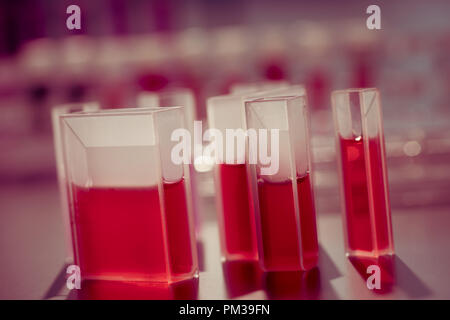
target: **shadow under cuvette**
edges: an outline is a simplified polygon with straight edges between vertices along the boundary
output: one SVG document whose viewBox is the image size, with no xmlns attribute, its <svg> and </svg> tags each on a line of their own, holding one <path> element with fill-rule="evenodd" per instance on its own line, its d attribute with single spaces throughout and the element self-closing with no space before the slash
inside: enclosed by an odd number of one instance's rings
<svg viewBox="0 0 450 320">
<path fill-rule="evenodd" d="M 321 277 L 319 269 L 315 268 L 309 271 L 303 272 L 263 272 L 260 267 L 258 261 L 227 261 L 222 264 L 227 293 L 229 298 L 235 298 L 260 290 L 264 291 L 268 299 L 318 299 L 320 296 L 320 289 Z"/>
<path fill-rule="evenodd" d="M 264 274 L 263 285 L 265 291 L 269 299 L 320 299 L 321 281 L 320 270 L 317 267 L 311 270 L 299 272 L 268 272 Z"/>
<path fill-rule="evenodd" d="M 350 256 L 349 260 L 359 275 L 363 278 L 364 282 L 376 283 L 371 280 L 373 279 L 372 275 L 376 276 L 375 275 L 375 271 L 368 271 L 368 267 L 375 266 L 379 267 L 380 273 L 380 282 L 379 287 L 376 286 L 371 290 L 375 293 L 380 294 L 384 294 L 392 292 L 396 280 L 395 273 L 395 265 L 393 256 L 383 256 L 378 258 L 362 257 Z M 372 277 L 370 281 L 368 277 Z"/>
<path fill-rule="evenodd" d="M 234 298 L 262 289 L 261 281 L 263 273 L 259 265 L 258 261 L 226 261 L 222 263 L 223 274 L 227 293 L 229 298 Z"/>
<path fill-rule="evenodd" d="M 319 243 L 319 254 L 318 267 L 320 270 L 321 275 L 321 279 L 324 281 L 328 281 L 341 277 L 342 275 L 336 266 L 331 258 L 321 245 Z"/>
<path fill-rule="evenodd" d="M 397 286 L 403 290 L 409 297 L 414 299 L 423 298 L 430 295 L 432 292 L 418 276 L 397 256 L 394 257 L 396 274 Z"/>
<path fill-rule="evenodd" d="M 337 299 L 336 294 L 329 284 L 330 280 L 340 277 L 341 275 L 339 271 L 325 250 L 320 245 L 319 250 L 319 266 L 308 271 L 270 272 L 264 272 L 261 268 L 258 261 L 225 261 L 222 265 L 227 294 L 229 298 L 235 298 L 260 290 L 264 291 L 268 299 Z"/>
<path fill-rule="evenodd" d="M 71 290 L 67 298 L 69 300 L 173 300 L 193 300 L 198 298 L 198 278 L 195 278 L 170 284 L 141 282 L 102 281 L 90 280 L 83 281 L 79 290 Z"/>
<path fill-rule="evenodd" d="M 379 294 L 384 294 L 392 292 L 395 287 L 405 292 L 410 298 L 423 298 L 430 294 L 430 290 L 420 279 L 398 256 L 394 255 L 392 256 L 388 255 L 377 258 L 357 257 L 349 257 L 349 260 L 353 266 L 363 279 L 366 282 L 373 273 L 367 271 L 369 266 L 374 265 L 378 266 L 380 269 L 380 288 L 372 288 L 373 292 Z"/>
<path fill-rule="evenodd" d="M 48 300 L 46 299 L 51 299 L 56 296 L 60 295 L 62 290 L 63 290 L 66 283 L 66 276 L 67 278 L 66 270 L 68 265 L 63 265 L 63 266 L 48 290 L 46 292 L 43 298 L 43 299 Z"/>
</svg>

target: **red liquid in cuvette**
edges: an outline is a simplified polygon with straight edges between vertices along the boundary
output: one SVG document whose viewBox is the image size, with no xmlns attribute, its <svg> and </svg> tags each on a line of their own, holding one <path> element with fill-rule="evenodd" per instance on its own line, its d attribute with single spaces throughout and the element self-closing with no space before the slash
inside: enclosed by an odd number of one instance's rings
<svg viewBox="0 0 450 320">
<path fill-rule="evenodd" d="M 314 203 L 309 174 L 302 177 L 297 178 L 297 188 L 299 204 L 301 238 L 299 243 L 297 224 L 294 202 L 294 197 L 292 181 L 278 182 L 259 181 L 258 186 L 260 212 L 261 234 L 261 238 L 263 254 L 261 261 L 264 269 L 268 271 L 295 270 L 309 269 L 317 265 L 318 249 L 316 223 Z M 302 251 L 302 258 L 300 255 L 300 244 Z"/>
<path fill-rule="evenodd" d="M 258 259 L 254 218 L 253 211 L 249 194 L 246 166 L 245 164 L 222 164 L 218 167 L 221 193 L 222 230 L 222 240 L 226 258 L 249 259 Z"/>
<path fill-rule="evenodd" d="M 300 221 L 303 260 L 304 268 L 308 270 L 316 266 L 318 258 L 318 252 L 319 250 L 317 233 L 316 218 L 314 199 L 312 184 L 309 173 L 305 176 L 297 178 L 297 190 L 299 202 Z"/>
<path fill-rule="evenodd" d="M 380 142 L 378 138 L 369 139 L 370 169 L 366 171 L 366 161 L 364 153 L 364 146 L 363 139 L 360 138 L 356 139 L 340 139 L 344 191 L 346 215 L 346 224 L 349 250 L 356 253 L 361 252 L 377 255 L 391 249 L 392 245 L 390 239 L 390 210 L 387 204 L 387 195 L 385 191 L 385 186 L 387 182 L 384 177 L 382 165 L 382 158 Z M 373 198 L 374 223 L 371 221 L 369 196 Z M 372 189 L 370 193 L 368 186 L 369 180 L 366 172 L 370 173 Z M 375 235 L 371 232 L 375 229 Z"/>
<path fill-rule="evenodd" d="M 166 245 L 170 256 L 170 273 L 174 276 L 191 272 L 193 268 L 191 243 L 186 208 L 186 202 L 183 184 L 184 180 L 171 184 L 164 184 L 167 228 L 164 228 L 158 191 L 157 187 L 141 187 L 131 188 L 125 187 L 109 188 L 105 187 L 85 188 L 73 186 L 74 200 L 74 213 L 73 220 L 75 226 L 77 254 L 77 262 L 80 266 L 83 279 L 137 280 L 170 281 L 167 268 Z"/>
<path fill-rule="evenodd" d="M 172 276 L 177 277 L 193 272 L 193 255 L 191 241 L 191 236 L 189 224 L 189 219 L 185 189 L 184 180 L 172 183 L 164 183 L 164 197 L 169 253 Z"/>
</svg>

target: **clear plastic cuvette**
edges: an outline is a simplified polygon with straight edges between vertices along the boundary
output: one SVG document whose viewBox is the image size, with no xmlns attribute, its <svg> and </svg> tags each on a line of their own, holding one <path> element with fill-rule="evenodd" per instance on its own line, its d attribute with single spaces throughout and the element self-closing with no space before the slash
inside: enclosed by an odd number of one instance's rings
<svg viewBox="0 0 450 320">
<path fill-rule="evenodd" d="M 317 265 L 318 255 L 318 246 L 314 198 L 312 184 L 310 156 L 309 129 L 306 105 L 306 98 L 302 96 L 277 96 L 257 99 L 245 102 L 246 128 L 250 131 L 254 129 L 255 134 L 248 133 L 248 151 L 258 150 L 258 160 L 248 163 L 251 195 L 255 212 L 259 257 L 262 269 L 266 271 L 294 271 L 309 270 Z M 262 155 L 270 155 L 272 164 L 269 166 Z M 278 131 L 278 139 L 272 139 L 272 134 Z M 252 135 L 257 137 L 257 143 L 251 140 Z M 278 166 L 271 166 L 278 158 Z M 266 141 L 262 140 L 265 135 Z"/>
<path fill-rule="evenodd" d="M 249 192 L 248 177 L 245 159 L 245 137 L 243 129 L 246 124 L 242 110 L 242 95 L 226 95 L 209 98 L 207 102 L 208 125 L 211 132 L 211 143 L 216 145 L 218 152 L 222 154 L 222 158 L 216 156 L 215 175 L 216 197 L 222 257 L 227 260 L 256 260 L 258 256 L 255 225 L 252 203 Z M 217 143 L 219 139 L 223 143 Z M 212 134 L 216 131 L 217 135 Z"/>
<path fill-rule="evenodd" d="M 173 130 L 184 128 L 183 107 L 167 108 L 150 108 L 122 109 L 61 115 L 61 133 L 64 149 L 65 169 L 70 201 L 70 215 L 74 247 L 75 263 L 80 266 L 82 279 L 137 281 L 174 282 L 194 277 L 198 274 L 198 266 L 191 205 L 188 200 L 190 196 L 190 185 L 186 165 L 172 161 L 171 152 L 176 143 L 170 139 Z"/>
<path fill-rule="evenodd" d="M 52 124 L 54 141 L 54 145 L 56 164 L 58 182 L 59 188 L 61 209 L 66 238 L 66 263 L 70 264 L 73 263 L 73 248 L 69 214 L 69 209 L 67 183 L 65 174 L 60 127 L 60 121 L 59 117 L 64 114 L 76 112 L 87 111 L 85 112 L 99 110 L 101 106 L 96 102 L 87 102 L 85 103 L 78 103 L 61 105 L 57 106 L 52 109 Z"/>
<path fill-rule="evenodd" d="M 365 256 L 376 257 L 394 253 L 388 184 L 380 96 L 378 89 L 351 89 L 333 92 L 332 101 L 335 126 L 337 151 L 340 169 L 341 199 L 344 221 L 347 255 L 352 256 Z"/>
</svg>

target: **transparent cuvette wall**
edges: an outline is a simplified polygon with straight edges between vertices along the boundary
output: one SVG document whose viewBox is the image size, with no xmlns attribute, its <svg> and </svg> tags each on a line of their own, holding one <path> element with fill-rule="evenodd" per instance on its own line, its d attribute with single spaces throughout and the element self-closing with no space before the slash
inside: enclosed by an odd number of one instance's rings
<svg viewBox="0 0 450 320">
<path fill-rule="evenodd" d="M 191 206 L 189 201 L 190 193 L 189 172 L 185 164 L 175 164 L 171 158 L 171 151 L 176 142 L 169 140 L 173 130 L 184 127 L 183 107 L 168 108 L 145 108 L 81 113 L 61 116 L 61 130 L 63 142 L 65 166 L 71 209 L 70 215 L 74 243 L 75 263 L 80 266 L 82 279 L 172 282 L 194 277 L 198 272 L 198 267 Z"/>
<path fill-rule="evenodd" d="M 351 256 L 366 256 L 377 257 L 382 255 L 394 253 L 386 162 L 380 95 L 377 89 L 349 89 L 333 92 L 332 100 L 336 137 L 336 144 L 340 175 L 341 197 L 347 253 Z"/>
<path fill-rule="evenodd" d="M 272 154 L 272 162 L 278 157 L 279 166 L 270 170 L 259 158 L 257 162 L 249 163 L 249 178 L 255 216 L 260 264 L 265 271 L 293 271 L 308 270 L 316 266 L 318 258 L 318 246 L 314 197 L 312 185 L 309 138 L 309 130 L 307 118 L 306 100 L 305 96 L 288 96 L 256 99 L 245 103 L 246 126 L 248 130 L 254 130 L 258 137 L 258 143 L 251 142 L 249 133 L 248 150 L 258 150 L 258 155 L 262 156 L 260 148 L 266 144 L 261 142 L 261 132 L 265 132 L 266 137 L 271 137 L 273 131 L 279 133 L 279 139 L 267 139 L 267 154 Z"/>
<path fill-rule="evenodd" d="M 223 155 L 223 159 L 215 158 L 215 178 L 216 198 L 222 255 L 223 260 L 254 260 L 258 258 L 253 208 L 249 192 L 248 175 L 245 160 L 245 149 L 238 155 L 237 148 L 233 148 L 233 154 L 227 154 L 227 145 L 231 142 L 226 139 L 228 130 L 239 130 L 242 134 L 245 123 L 242 111 L 242 95 L 225 95 L 208 99 L 207 108 L 209 129 L 217 131 L 223 139 L 223 145 L 218 148 Z M 233 138 L 236 147 L 239 143 L 238 139 L 245 144 L 245 136 L 242 135 L 238 138 Z M 214 143 L 214 138 L 211 138 L 212 142 Z"/>
<path fill-rule="evenodd" d="M 69 214 L 69 208 L 67 184 L 64 165 L 63 154 L 63 149 L 61 137 L 60 120 L 60 116 L 66 114 L 84 111 L 94 111 L 100 109 L 100 105 L 95 102 L 89 102 L 85 103 L 67 104 L 57 106 L 52 109 L 52 127 L 53 131 L 55 155 L 60 198 L 61 209 L 66 238 L 66 263 L 70 264 L 74 262 L 73 251 L 73 247 Z"/>
</svg>

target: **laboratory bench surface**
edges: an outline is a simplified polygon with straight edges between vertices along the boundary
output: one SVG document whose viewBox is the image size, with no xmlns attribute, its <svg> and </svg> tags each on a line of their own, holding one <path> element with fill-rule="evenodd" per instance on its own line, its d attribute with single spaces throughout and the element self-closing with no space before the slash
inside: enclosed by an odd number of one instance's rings
<svg viewBox="0 0 450 320">
<path fill-rule="evenodd" d="M 382 264 L 382 290 L 369 290 L 366 285 L 366 261 L 350 261 L 345 255 L 341 219 L 339 213 L 318 213 L 318 225 L 320 249 L 318 267 L 308 272 L 264 273 L 260 271 L 257 263 L 241 261 L 221 262 L 217 225 L 214 220 L 214 206 L 212 200 L 206 201 L 204 207 L 209 215 L 202 225 L 198 241 L 200 271 L 198 279 L 188 280 L 169 286 L 164 286 L 111 282 L 95 282 L 83 283 L 82 290 L 68 291 L 65 286 L 64 239 L 57 186 L 54 182 L 35 183 L 4 185 L 0 189 L 0 299 L 83 299 L 87 298 L 114 299 L 166 299 L 170 298 L 189 299 L 450 299 L 450 231 L 450 207 L 426 207 L 402 209 L 393 209 L 393 225 L 396 256 Z"/>
</svg>

